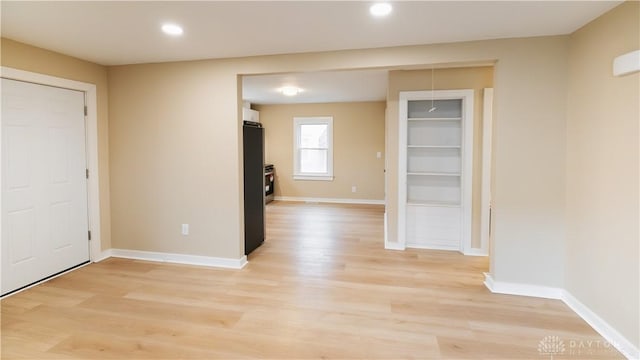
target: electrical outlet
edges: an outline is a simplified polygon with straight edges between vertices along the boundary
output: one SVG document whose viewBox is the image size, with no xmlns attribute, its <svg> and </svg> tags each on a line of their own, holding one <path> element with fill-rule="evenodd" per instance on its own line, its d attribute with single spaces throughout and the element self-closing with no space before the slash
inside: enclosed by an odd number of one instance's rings
<svg viewBox="0 0 640 360">
<path fill-rule="evenodd" d="M 356 193 L 357 191 L 357 186 L 353 185 L 351 189 L 352 193 Z"/>
<path fill-rule="evenodd" d="M 181 231 L 182 235 L 188 235 L 189 233 L 189 224 L 182 224 Z"/>
</svg>

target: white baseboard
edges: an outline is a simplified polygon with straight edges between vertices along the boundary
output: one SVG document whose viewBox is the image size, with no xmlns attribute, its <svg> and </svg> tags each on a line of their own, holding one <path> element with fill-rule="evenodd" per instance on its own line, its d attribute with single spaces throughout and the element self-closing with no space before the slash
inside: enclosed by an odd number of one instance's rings
<svg viewBox="0 0 640 360">
<path fill-rule="evenodd" d="M 619 351 L 628 359 L 640 359 L 640 350 L 614 328 L 571 294 L 565 289 L 535 285 L 503 282 L 495 281 L 490 273 L 485 273 L 485 286 L 493 293 L 536 297 L 561 300 L 597 332 L 608 342 Z"/>
<path fill-rule="evenodd" d="M 640 359 L 640 349 L 636 347 L 627 339 L 615 329 L 570 293 L 565 290 L 562 297 L 563 302 L 584 320 L 608 342 L 624 355 L 627 359 Z"/>
<path fill-rule="evenodd" d="M 465 256 L 488 256 L 488 252 L 486 250 L 477 248 L 472 248 L 468 249 L 463 252 Z"/>
<path fill-rule="evenodd" d="M 99 261 L 109 257 L 124 258 L 142 260 L 173 263 L 194 265 L 223 268 L 240 269 L 244 267 L 247 263 L 247 257 L 244 256 L 239 259 L 224 258 L 204 256 L 156 252 L 121 249 L 110 249 L 102 252 L 104 256 Z"/>
<path fill-rule="evenodd" d="M 94 262 L 99 262 L 109 258 L 112 257 L 112 249 L 106 249 L 108 250 L 101 251 L 100 255 L 96 258 L 91 259 L 93 263 Z"/>
<path fill-rule="evenodd" d="M 493 293 L 497 293 L 494 290 L 494 281 L 492 275 L 489 273 L 486 272 L 482 274 L 484 274 L 485 278 L 484 284 L 487 288 L 489 290 Z"/>
<path fill-rule="evenodd" d="M 336 198 L 324 198 L 302 197 L 278 196 L 274 196 L 274 200 L 281 201 L 303 202 L 322 203 L 332 203 L 355 204 L 362 204 L 381 205 L 385 205 L 385 200 L 365 199 Z"/>
<path fill-rule="evenodd" d="M 458 245 L 449 245 L 427 244 L 416 244 L 407 243 L 406 248 L 420 249 L 433 250 L 456 251 L 460 251 L 460 250 Z"/>
<path fill-rule="evenodd" d="M 491 292 L 496 293 L 512 295 L 528 296 L 551 299 L 561 299 L 563 291 L 561 288 L 550 287 L 535 285 L 495 281 L 490 273 L 485 273 L 485 285 Z"/>
<path fill-rule="evenodd" d="M 384 248 L 388 250 L 405 250 L 405 246 L 397 242 L 386 242 L 385 240 Z"/>
</svg>

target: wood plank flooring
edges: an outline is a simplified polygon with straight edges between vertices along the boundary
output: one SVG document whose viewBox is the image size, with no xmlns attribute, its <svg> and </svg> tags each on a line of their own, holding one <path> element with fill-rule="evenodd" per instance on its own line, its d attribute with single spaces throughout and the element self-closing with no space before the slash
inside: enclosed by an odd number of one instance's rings
<svg viewBox="0 0 640 360">
<path fill-rule="evenodd" d="M 2 300 L 1 339 L 1 359 L 198 359 L 267 358 L 276 359 L 329 358 L 371 359 L 378 358 L 458 359 L 549 359 L 623 358 L 561 301 L 491 294 L 484 286 L 482 273 L 488 270 L 488 259 L 480 257 L 466 257 L 454 252 L 420 250 L 392 251 L 383 249 L 383 207 L 274 202 L 267 207 L 267 241 L 249 257 L 250 263 L 243 270 L 226 270 L 112 258 L 83 268 Z M 541 340 L 555 335 L 564 347 L 548 347 L 545 356 L 538 349 Z"/>
</svg>

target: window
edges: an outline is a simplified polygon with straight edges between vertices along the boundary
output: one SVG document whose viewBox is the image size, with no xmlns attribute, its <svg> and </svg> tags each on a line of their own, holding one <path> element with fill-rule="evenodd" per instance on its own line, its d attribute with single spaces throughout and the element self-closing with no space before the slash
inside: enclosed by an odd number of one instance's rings
<svg viewBox="0 0 640 360">
<path fill-rule="evenodd" d="M 294 179 L 299 180 L 333 180 L 333 156 L 332 129 L 333 117 L 296 117 L 294 120 Z"/>
</svg>

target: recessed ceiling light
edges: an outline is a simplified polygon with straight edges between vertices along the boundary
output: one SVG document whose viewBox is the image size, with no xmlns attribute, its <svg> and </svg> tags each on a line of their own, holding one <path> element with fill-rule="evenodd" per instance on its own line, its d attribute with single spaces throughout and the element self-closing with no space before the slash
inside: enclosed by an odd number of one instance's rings
<svg viewBox="0 0 640 360">
<path fill-rule="evenodd" d="M 373 16 L 380 17 L 385 16 L 391 13 L 392 9 L 392 7 L 390 3 L 375 3 L 377 4 L 373 4 L 370 8 L 370 12 Z"/>
<path fill-rule="evenodd" d="M 183 34 L 183 29 L 179 25 L 166 23 L 168 24 L 166 24 L 162 25 L 162 31 L 166 34 L 173 36 L 178 36 Z"/>
<path fill-rule="evenodd" d="M 288 96 L 295 96 L 304 90 L 294 86 L 285 86 L 279 89 L 282 94 Z"/>
</svg>

